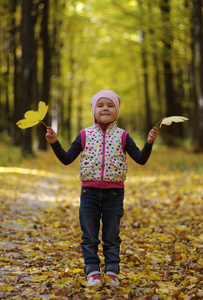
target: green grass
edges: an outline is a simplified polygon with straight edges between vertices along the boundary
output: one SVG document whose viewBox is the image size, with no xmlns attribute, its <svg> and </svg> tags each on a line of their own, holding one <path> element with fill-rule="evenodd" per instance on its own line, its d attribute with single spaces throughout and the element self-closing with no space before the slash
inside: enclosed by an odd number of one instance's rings
<svg viewBox="0 0 203 300">
<path fill-rule="evenodd" d="M 0 166 L 9 166 L 19 164 L 21 161 L 22 163 L 22 156 L 20 147 L 13 146 L 6 138 L 2 138 L 0 144 Z"/>
<path fill-rule="evenodd" d="M 196 173 L 201 173 L 203 170 L 203 153 L 194 153 L 191 147 L 185 144 L 183 147 L 171 148 L 163 145 L 159 139 L 154 144 L 152 153 L 150 158 L 148 162 L 145 166 L 140 166 L 131 161 L 131 160 L 128 156 L 127 160 L 129 168 L 129 172 L 133 172 L 136 165 L 136 172 L 141 173 L 153 173 L 153 170 L 159 171 L 161 173 L 171 171 L 176 171 L 183 172 L 192 171 Z M 48 146 L 48 151 L 36 151 L 34 157 L 23 158 L 22 153 L 20 147 L 13 146 L 10 142 L 8 137 L 1 137 L 0 148 L 0 166 L 4 167 L 15 166 L 29 168 L 35 164 L 35 168 L 40 169 L 52 171 L 61 170 L 62 165 L 55 156 L 50 146 Z M 139 149 L 144 145 L 144 141 L 136 136 L 135 140 Z M 79 173 L 79 164 L 78 160 L 73 164 L 77 165 L 76 169 Z M 62 143 L 62 146 L 66 149 L 68 148 L 68 144 Z"/>
</svg>

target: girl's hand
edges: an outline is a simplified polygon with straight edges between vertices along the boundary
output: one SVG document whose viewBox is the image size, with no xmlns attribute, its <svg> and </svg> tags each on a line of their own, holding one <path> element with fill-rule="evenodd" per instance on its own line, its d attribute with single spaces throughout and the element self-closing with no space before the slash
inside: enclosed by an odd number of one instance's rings
<svg viewBox="0 0 203 300">
<path fill-rule="evenodd" d="M 48 142 L 51 144 L 55 143 L 57 140 L 57 136 L 55 132 L 51 127 L 47 127 L 47 132 L 45 136 Z"/>
<path fill-rule="evenodd" d="M 154 141 L 158 136 L 159 135 L 158 130 L 156 127 L 153 127 L 153 129 L 151 129 L 148 135 L 147 142 L 150 143 L 150 144 L 154 142 Z"/>
</svg>

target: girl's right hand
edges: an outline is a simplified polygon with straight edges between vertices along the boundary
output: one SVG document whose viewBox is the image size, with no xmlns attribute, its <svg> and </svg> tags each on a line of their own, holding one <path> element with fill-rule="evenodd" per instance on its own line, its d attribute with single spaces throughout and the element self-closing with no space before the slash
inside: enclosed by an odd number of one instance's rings
<svg viewBox="0 0 203 300">
<path fill-rule="evenodd" d="M 45 136 L 48 142 L 51 144 L 55 143 L 57 140 L 57 136 L 55 132 L 52 128 L 48 126 L 47 128 L 47 132 Z"/>
</svg>

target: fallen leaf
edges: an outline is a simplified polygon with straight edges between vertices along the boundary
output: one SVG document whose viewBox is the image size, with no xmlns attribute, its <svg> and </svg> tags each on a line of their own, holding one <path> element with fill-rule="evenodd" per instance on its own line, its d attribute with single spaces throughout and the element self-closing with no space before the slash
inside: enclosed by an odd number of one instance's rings
<svg viewBox="0 0 203 300">
<path fill-rule="evenodd" d="M 4 287 L 0 287 L 0 291 L 5 292 L 11 292 L 15 290 L 14 286 L 9 284 L 7 285 L 2 286 Z"/>
<path fill-rule="evenodd" d="M 49 277 L 45 275 L 40 275 L 42 276 L 38 276 L 31 279 L 32 282 L 41 282 L 47 279 Z"/>
<path fill-rule="evenodd" d="M 203 259 L 201 258 L 196 262 L 200 265 L 203 266 Z"/>
<path fill-rule="evenodd" d="M 128 178 L 126 182 L 125 213 L 122 219 L 120 228 L 121 238 L 121 274 L 118 275 L 120 283 L 119 288 L 107 288 L 104 283 L 103 287 L 90 288 L 86 286 L 86 276 L 84 272 L 84 263 L 80 245 L 81 241 L 81 230 L 78 216 L 80 185 L 77 169 L 77 162 L 69 166 L 68 172 L 64 172 L 64 167 L 57 163 L 51 153 L 39 152 L 34 160 L 28 159 L 12 167 L 0 167 L 0 205 L 1 209 L 0 228 L 0 267 L 1 271 L 0 298 L 17 300 L 28 299 L 112 299 L 161 299 L 161 295 L 168 300 L 179 299 L 188 299 L 192 297 L 202 297 L 202 263 L 203 241 L 202 212 L 202 182 L 203 156 L 178 149 L 172 149 L 168 151 L 161 149 L 153 151 L 154 158 L 145 169 L 132 163 L 129 156 L 129 165 Z M 105 264 L 101 242 L 98 253 L 101 259 L 101 268 L 103 272 Z M 183 165 L 188 167 L 185 172 L 178 167 Z M 155 294 L 158 289 L 160 294 Z M 105 277 L 102 271 L 102 279 Z M 13 291 L 8 290 L 14 287 Z"/>
</svg>

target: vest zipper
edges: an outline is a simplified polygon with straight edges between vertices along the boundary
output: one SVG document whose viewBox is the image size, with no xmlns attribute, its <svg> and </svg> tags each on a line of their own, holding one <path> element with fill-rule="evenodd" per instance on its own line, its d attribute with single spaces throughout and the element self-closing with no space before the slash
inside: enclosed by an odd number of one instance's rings
<svg viewBox="0 0 203 300">
<path fill-rule="evenodd" d="M 103 144 L 102 159 L 102 166 L 101 181 L 101 186 L 102 186 L 104 178 L 104 174 L 105 160 L 105 143 L 106 135 L 106 131 L 107 130 L 103 131 Z"/>
</svg>

